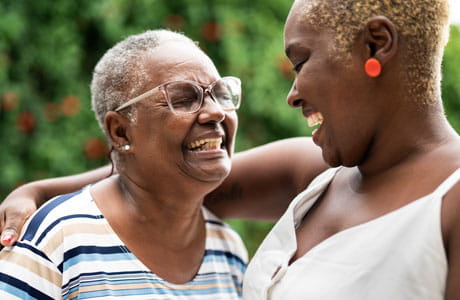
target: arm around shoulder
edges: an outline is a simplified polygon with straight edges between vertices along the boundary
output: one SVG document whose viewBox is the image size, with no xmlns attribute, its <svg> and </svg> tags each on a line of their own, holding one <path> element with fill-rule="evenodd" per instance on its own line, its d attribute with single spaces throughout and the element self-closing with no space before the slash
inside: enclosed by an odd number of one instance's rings
<svg viewBox="0 0 460 300">
<path fill-rule="evenodd" d="M 31 215 L 47 200 L 57 195 L 71 192 L 91 183 L 99 180 L 109 175 L 111 167 L 105 166 L 85 173 L 63 177 L 40 180 L 29 183 L 19 187 L 12 191 L 4 200 L 0 206 L 0 231 L 2 231 L 0 242 L 2 246 L 11 246 L 16 242 L 18 235 L 27 219 Z"/>
<path fill-rule="evenodd" d="M 205 203 L 214 213 L 223 218 L 239 218 L 255 220 L 274 221 L 280 217 L 294 197 L 307 186 L 314 178 L 328 167 L 323 160 L 320 148 L 313 144 L 311 138 L 291 138 L 274 142 L 235 154 L 232 163 L 232 170 L 229 176 L 222 185 L 208 196 Z"/>
</svg>

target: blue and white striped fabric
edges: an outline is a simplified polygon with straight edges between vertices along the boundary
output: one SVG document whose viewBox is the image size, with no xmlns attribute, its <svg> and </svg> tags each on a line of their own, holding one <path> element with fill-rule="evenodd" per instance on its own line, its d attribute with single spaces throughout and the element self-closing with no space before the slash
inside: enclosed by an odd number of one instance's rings
<svg viewBox="0 0 460 300">
<path fill-rule="evenodd" d="M 201 267 L 193 280 L 184 284 L 175 284 L 167 282 L 147 269 L 125 246 L 114 232 L 93 201 L 89 192 L 89 187 L 75 193 L 56 197 L 35 213 L 26 226 L 19 242 L 11 250 L 3 249 L 0 253 L 0 299 L 115 299 L 180 299 L 195 300 L 237 299 L 241 298 L 242 281 L 247 261 L 247 253 L 241 240 L 235 232 L 204 208 L 203 213 L 206 223 L 206 249 Z"/>
</svg>

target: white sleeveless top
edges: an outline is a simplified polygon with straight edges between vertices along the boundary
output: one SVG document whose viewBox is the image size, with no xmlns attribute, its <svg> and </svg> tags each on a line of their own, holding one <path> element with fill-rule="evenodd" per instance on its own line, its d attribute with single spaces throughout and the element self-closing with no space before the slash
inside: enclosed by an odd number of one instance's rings
<svg viewBox="0 0 460 300">
<path fill-rule="evenodd" d="M 441 203 L 443 197 L 460 178 L 460 168 L 440 185 L 434 192 L 380 217 L 337 233 L 318 244 L 288 267 L 288 262 L 297 249 L 295 228 L 299 225 L 303 217 L 332 180 L 338 169 L 329 169 L 314 180 L 309 187 L 295 198 L 285 213 L 264 240 L 249 265 L 243 282 L 243 299 L 248 300 L 390 300 L 443 300 L 447 273 L 447 261 L 443 244 L 441 228 Z"/>
</svg>

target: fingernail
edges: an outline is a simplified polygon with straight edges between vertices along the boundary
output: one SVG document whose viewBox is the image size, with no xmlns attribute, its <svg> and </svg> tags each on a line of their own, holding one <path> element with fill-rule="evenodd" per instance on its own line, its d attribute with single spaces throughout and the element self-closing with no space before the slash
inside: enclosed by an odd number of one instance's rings
<svg viewBox="0 0 460 300">
<path fill-rule="evenodd" d="M 2 242 L 11 243 L 13 239 L 14 235 L 14 233 L 10 232 L 4 232 L 1 238 Z"/>
</svg>

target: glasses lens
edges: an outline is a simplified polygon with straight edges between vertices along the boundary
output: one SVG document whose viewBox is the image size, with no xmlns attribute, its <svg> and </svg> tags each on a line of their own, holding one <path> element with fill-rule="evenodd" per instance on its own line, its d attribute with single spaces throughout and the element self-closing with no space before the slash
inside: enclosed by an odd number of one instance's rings
<svg viewBox="0 0 460 300">
<path fill-rule="evenodd" d="M 200 108 L 202 99 L 202 90 L 198 87 L 186 82 L 175 82 L 167 85 L 167 93 L 170 103 L 172 110 L 179 113 L 184 113 L 195 112 Z"/>
<path fill-rule="evenodd" d="M 213 95 L 215 96 L 217 100 L 224 109 L 238 109 L 241 97 L 241 83 L 238 78 L 228 77 L 224 77 L 216 82 L 212 90 Z"/>
</svg>

